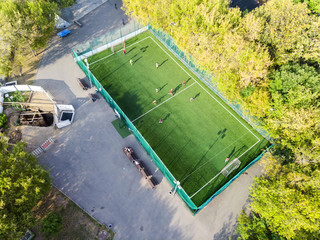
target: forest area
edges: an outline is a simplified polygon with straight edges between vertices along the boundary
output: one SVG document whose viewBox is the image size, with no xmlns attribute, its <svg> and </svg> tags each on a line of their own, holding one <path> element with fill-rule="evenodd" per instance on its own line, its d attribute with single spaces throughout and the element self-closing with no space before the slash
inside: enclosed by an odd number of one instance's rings
<svg viewBox="0 0 320 240">
<path fill-rule="evenodd" d="M 172 0 L 155 1 L 151 0 L 123 0 L 123 8 L 129 16 L 141 22 L 163 30 L 170 34 L 180 49 L 196 60 L 199 68 L 209 71 L 215 76 L 213 80 L 228 99 L 238 103 L 261 123 L 262 127 L 270 134 L 274 146 L 260 161 L 263 165 L 263 175 L 256 179 L 250 191 L 250 205 L 247 211 L 239 214 L 237 231 L 241 239 L 320 239 L 320 217 L 320 120 L 319 98 L 320 90 L 320 16 L 320 0 L 272 0 L 261 2 L 260 6 L 251 11 L 241 12 L 239 8 L 230 8 L 228 0 Z"/>
</svg>

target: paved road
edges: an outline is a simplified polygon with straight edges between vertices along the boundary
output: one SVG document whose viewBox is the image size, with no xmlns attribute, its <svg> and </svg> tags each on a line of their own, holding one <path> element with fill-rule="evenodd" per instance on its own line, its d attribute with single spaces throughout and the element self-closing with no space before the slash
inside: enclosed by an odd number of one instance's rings
<svg viewBox="0 0 320 240">
<path fill-rule="evenodd" d="M 250 169 L 210 203 L 207 207 L 194 217 L 178 196 L 173 197 L 168 194 L 170 187 L 166 179 L 162 176 L 140 145 L 132 135 L 122 140 L 110 122 L 115 119 L 115 114 L 105 101 L 101 99 L 94 103 L 90 102 L 86 92 L 82 90 L 76 81 L 76 77 L 84 76 L 73 60 L 70 49 L 77 44 L 85 42 L 120 26 L 124 13 L 107 2 L 94 10 L 81 19 L 84 27 L 80 28 L 74 26 L 70 27 L 71 35 L 64 39 L 54 38 L 46 51 L 40 64 L 34 85 L 41 85 L 52 94 L 57 102 L 74 105 L 76 109 L 75 122 L 69 127 L 54 132 L 57 142 L 44 154 L 40 157 L 40 161 L 46 168 L 50 169 L 54 184 L 63 192 L 79 205 L 89 214 L 103 223 L 112 223 L 116 234 L 115 239 L 224 239 L 233 236 L 237 217 L 243 207 L 248 201 L 249 187 L 253 181 L 253 177 L 261 173 L 261 169 L 257 164 Z M 144 181 L 122 152 L 122 146 L 133 146 L 137 154 L 155 174 L 157 179 L 160 183 L 156 190 L 151 190 Z"/>
</svg>

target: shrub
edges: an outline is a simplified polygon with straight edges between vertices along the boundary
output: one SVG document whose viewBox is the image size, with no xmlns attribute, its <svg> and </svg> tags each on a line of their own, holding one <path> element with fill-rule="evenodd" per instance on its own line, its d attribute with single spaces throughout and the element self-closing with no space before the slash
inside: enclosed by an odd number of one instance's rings
<svg viewBox="0 0 320 240">
<path fill-rule="evenodd" d="M 61 231 L 62 227 L 62 219 L 61 215 L 60 215 L 55 212 L 51 212 L 42 222 L 42 226 L 40 231 L 43 233 L 45 233 L 46 237 L 47 237 L 53 234 L 57 234 Z"/>
<path fill-rule="evenodd" d="M 8 121 L 7 116 L 5 114 L 1 113 L 0 116 L 0 129 L 6 126 L 6 125 Z"/>
</svg>

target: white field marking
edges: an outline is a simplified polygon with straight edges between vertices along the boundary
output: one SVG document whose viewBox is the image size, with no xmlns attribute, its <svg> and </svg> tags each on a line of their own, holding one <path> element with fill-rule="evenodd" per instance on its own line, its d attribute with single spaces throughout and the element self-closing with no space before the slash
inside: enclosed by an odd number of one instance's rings
<svg viewBox="0 0 320 240">
<path fill-rule="evenodd" d="M 105 59 L 115 54 L 113 54 L 113 53 L 109 55 L 93 62 L 89 64 L 91 65 L 103 60 L 104 59 Z M 134 45 L 149 38 L 152 38 L 149 36 L 145 38 L 126 47 L 127 48 L 129 48 Z M 124 50 L 121 49 L 115 52 L 116 53 L 117 53 Z"/>
<path fill-rule="evenodd" d="M 222 170 L 218 173 L 203 186 L 196 192 L 189 198 L 191 198 L 195 196 L 197 194 L 205 187 L 211 182 L 220 174 L 221 174 Z M 238 157 L 238 159 L 249 150 L 253 147 L 259 142 L 261 141 L 259 139 L 256 143 L 249 148 L 243 153 Z"/>
<path fill-rule="evenodd" d="M 249 133 L 248 131 L 246 134 L 244 134 L 238 138 L 233 142 L 219 152 L 209 159 L 204 163 L 196 169 L 193 171 L 183 179 L 182 178 L 181 182 L 187 178 L 195 172 L 199 170 L 201 168 L 208 163 L 222 152 L 224 151 L 235 143 L 241 138 L 245 136 L 245 135 Z M 240 158 L 239 156 L 238 158 Z"/>
<path fill-rule="evenodd" d="M 171 97 L 166 100 L 155 107 L 146 112 L 138 117 L 132 121 L 132 123 L 144 116 L 155 109 L 160 106 L 166 102 L 170 100 L 181 93 L 182 92 L 189 88 L 190 87 L 196 83 L 194 81 L 192 84 L 180 91 L 176 94 L 175 94 Z"/>
<path fill-rule="evenodd" d="M 195 79 L 182 67 L 166 52 L 152 37 L 151 39 L 169 56 L 178 66 L 180 66 L 181 68 L 181 69 L 195 81 L 196 81 L 201 88 L 218 103 L 231 115 L 244 127 L 253 135 L 259 140 L 259 138 L 250 130 L 236 117 L 227 109 L 213 96 Z"/>
</svg>

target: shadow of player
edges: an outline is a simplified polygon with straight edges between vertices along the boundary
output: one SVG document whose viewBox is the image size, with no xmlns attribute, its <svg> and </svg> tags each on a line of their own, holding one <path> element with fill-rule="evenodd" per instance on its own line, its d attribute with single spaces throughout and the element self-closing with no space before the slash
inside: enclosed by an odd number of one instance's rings
<svg viewBox="0 0 320 240">
<path fill-rule="evenodd" d="M 136 47 L 131 48 L 128 52 L 127 50 L 126 54 L 127 54 L 134 50 Z"/>
<path fill-rule="evenodd" d="M 159 88 L 159 92 L 160 91 L 169 84 L 167 83 L 165 84 Z"/>
<path fill-rule="evenodd" d="M 165 60 L 160 64 L 159 65 L 160 68 L 164 63 L 168 61 L 168 59 Z"/>
<path fill-rule="evenodd" d="M 182 86 L 182 84 L 179 84 L 174 90 L 174 92 L 177 92 Z"/>
<path fill-rule="evenodd" d="M 146 51 L 149 46 L 146 46 L 139 49 L 143 52 L 147 52 Z M 160 64 L 160 66 L 161 66 L 161 65 Z"/>
<path fill-rule="evenodd" d="M 163 98 L 167 96 L 167 94 L 166 94 L 162 96 L 159 98 L 158 98 L 157 102 L 161 103 L 159 102 L 161 102 Z"/>
<path fill-rule="evenodd" d="M 195 99 L 200 96 L 200 92 L 198 93 L 194 96 L 194 100 Z"/>
<path fill-rule="evenodd" d="M 222 140 L 226 135 L 225 132 L 226 134 L 227 129 L 226 128 L 224 129 L 219 131 L 218 134 L 218 135 L 222 135 L 220 136 Z"/>
<path fill-rule="evenodd" d="M 229 158 L 229 159 L 234 155 L 236 147 L 234 147 L 230 153 L 227 158 Z"/>
<path fill-rule="evenodd" d="M 140 60 L 143 56 L 141 56 L 135 60 L 134 63 L 135 63 Z"/>
<path fill-rule="evenodd" d="M 163 121 L 165 121 L 170 117 L 170 113 L 168 113 L 163 119 Z"/>
</svg>

